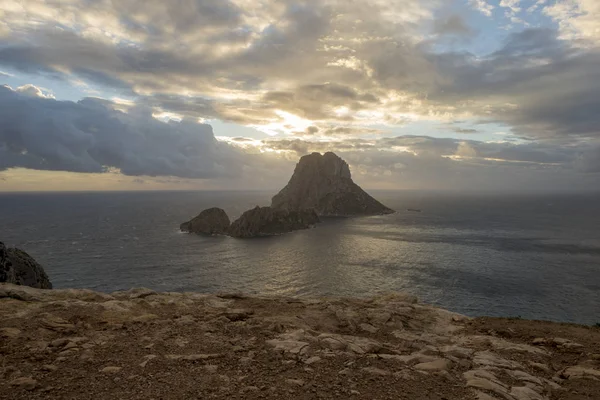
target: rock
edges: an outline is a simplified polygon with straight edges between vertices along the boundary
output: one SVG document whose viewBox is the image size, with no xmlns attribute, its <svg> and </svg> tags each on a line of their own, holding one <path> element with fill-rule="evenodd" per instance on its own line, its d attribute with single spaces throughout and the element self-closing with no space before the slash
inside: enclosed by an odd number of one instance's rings
<svg viewBox="0 0 600 400">
<path fill-rule="evenodd" d="M 467 377 L 465 372 L 465 377 L 467 381 L 466 387 L 471 387 L 476 389 L 480 389 L 492 392 L 506 399 L 511 399 L 507 387 L 499 382 L 475 376 Z"/>
<path fill-rule="evenodd" d="M 281 190 L 272 200 L 272 208 L 299 211 L 313 208 L 319 216 L 346 216 L 390 214 L 394 212 L 373 198 L 353 182 L 348 164 L 334 153 L 329 152 L 322 155 L 318 153 L 313 153 L 302 157 L 296 167 L 292 177 L 286 187 Z"/>
<path fill-rule="evenodd" d="M 369 374 L 381 376 L 385 376 L 390 375 L 390 372 L 385 370 L 374 367 L 366 367 L 361 370 Z"/>
<path fill-rule="evenodd" d="M 132 318 L 133 323 L 134 322 L 145 323 L 157 320 L 159 317 L 158 315 L 154 314 L 143 314 Z"/>
<path fill-rule="evenodd" d="M 308 349 L 309 343 L 295 340 L 284 340 L 274 339 L 272 340 L 267 340 L 265 343 L 275 348 L 273 350 L 294 354 L 304 354 Z"/>
<path fill-rule="evenodd" d="M 317 356 L 313 356 L 304 361 L 305 364 L 310 365 L 317 363 L 317 362 L 321 361 L 321 357 Z"/>
<path fill-rule="evenodd" d="M 475 364 L 490 367 L 494 367 L 512 369 L 525 369 L 522 365 L 515 361 L 505 359 L 489 351 L 482 351 L 476 353 L 473 360 Z"/>
<path fill-rule="evenodd" d="M 348 350 L 358 354 L 369 354 L 378 352 L 382 347 L 381 343 L 374 340 L 362 337 L 354 336 L 331 334 L 322 334 L 318 336 L 318 341 L 325 346 L 333 350 Z"/>
<path fill-rule="evenodd" d="M 40 369 L 43 371 L 49 372 L 53 372 L 57 370 L 59 368 L 53 365 L 49 364 L 50 365 L 45 365 Z"/>
<path fill-rule="evenodd" d="M 93 350 L 87 349 L 85 350 L 84 350 L 80 357 L 80 360 L 86 362 L 93 360 L 94 354 Z"/>
<path fill-rule="evenodd" d="M 532 362 L 527 363 L 533 368 L 537 370 L 542 372 L 549 373 L 551 372 L 550 367 L 544 364 L 533 362 Z"/>
<path fill-rule="evenodd" d="M 191 220 L 180 225 L 180 230 L 184 232 L 211 235 L 223 235 L 227 234 L 231 223 L 229 218 L 223 209 L 218 208 L 210 208 L 203 211 L 197 216 Z"/>
<path fill-rule="evenodd" d="M 200 361 L 218 358 L 222 357 L 221 356 L 220 354 L 194 354 L 190 355 L 167 355 L 166 358 L 172 360 L 196 361 Z"/>
<path fill-rule="evenodd" d="M 49 346 L 55 348 L 63 347 L 69 343 L 70 343 L 70 340 L 66 338 L 59 338 L 50 342 Z"/>
<path fill-rule="evenodd" d="M 70 341 L 63 347 L 63 351 L 77 348 L 77 344 L 72 341 Z"/>
<path fill-rule="evenodd" d="M 112 293 L 112 297 L 119 299 L 142 299 L 157 294 L 155 291 L 147 288 L 134 288 L 124 291 L 120 291 Z"/>
<path fill-rule="evenodd" d="M 570 367 L 565 370 L 561 375 L 565 378 L 570 380 L 573 379 L 591 378 L 596 378 L 600 379 L 600 370 L 595 369 L 584 366 L 578 365 L 579 366 Z"/>
<path fill-rule="evenodd" d="M 0 328 L 0 338 L 9 339 L 13 339 L 19 337 L 20 333 L 22 332 L 18 329 L 14 328 Z"/>
<path fill-rule="evenodd" d="M 41 321 L 43 327 L 46 329 L 61 333 L 74 333 L 76 330 L 74 325 L 63 319 L 55 316 L 50 315 Z"/>
<path fill-rule="evenodd" d="M 238 321 L 243 321 L 251 317 L 254 313 L 252 310 L 234 309 L 227 312 L 226 312 L 225 316 L 228 320 L 233 322 Z"/>
<path fill-rule="evenodd" d="M 213 374 L 217 373 L 218 369 L 218 366 L 216 365 L 205 365 L 204 368 L 207 372 Z"/>
<path fill-rule="evenodd" d="M 108 366 L 100 370 L 101 373 L 110 374 L 115 374 L 121 371 L 123 369 L 120 367 L 112 366 Z"/>
<path fill-rule="evenodd" d="M 532 389 L 528 387 L 513 387 L 509 393 L 517 400 L 545 400 L 545 397 L 541 395 Z"/>
<path fill-rule="evenodd" d="M 464 348 L 456 346 L 446 346 L 441 349 L 441 352 L 448 356 L 457 357 L 455 358 L 464 359 L 470 359 L 474 352 L 474 350 L 466 348 Z"/>
<path fill-rule="evenodd" d="M 26 390 L 30 391 L 35 390 L 38 385 L 38 382 L 30 377 L 22 377 L 14 380 L 10 382 L 10 385 L 13 386 L 19 387 Z"/>
<path fill-rule="evenodd" d="M 366 323 L 363 323 L 359 325 L 360 329 L 366 332 L 375 334 L 378 330 L 379 329 L 370 324 Z"/>
<path fill-rule="evenodd" d="M 146 355 L 143 362 L 139 364 L 140 367 L 145 368 L 148 363 L 152 360 L 158 357 L 155 355 Z"/>
<path fill-rule="evenodd" d="M 474 392 L 477 397 L 477 400 L 497 400 L 497 398 L 491 396 L 486 393 L 476 390 Z"/>
<path fill-rule="evenodd" d="M 291 385 L 298 386 L 302 386 L 304 385 L 304 381 L 300 379 L 286 379 L 286 383 Z"/>
<path fill-rule="evenodd" d="M 28 286 L 40 289 L 51 289 L 52 285 L 42 266 L 35 261 L 32 257 L 22 250 L 14 248 L 8 248 L 0 241 L 0 282 L 4 282 L 24 286 Z"/>
<path fill-rule="evenodd" d="M 446 371 L 452 368 L 452 361 L 445 359 L 438 359 L 430 362 L 416 364 L 414 367 L 415 369 L 423 371 Z"/>
<path fill-rule="evenodd" d="M 295 210 L 277 209 L 269 207 L 257 207 L 253 209 L 246 211 L 230 226 L 229 235 L 238 238 L 246 238 L 275 235 L 291 232 L 297 230 L 306 229 L 311 227 L 321 221 L 313 210 Z"/>
</svg>

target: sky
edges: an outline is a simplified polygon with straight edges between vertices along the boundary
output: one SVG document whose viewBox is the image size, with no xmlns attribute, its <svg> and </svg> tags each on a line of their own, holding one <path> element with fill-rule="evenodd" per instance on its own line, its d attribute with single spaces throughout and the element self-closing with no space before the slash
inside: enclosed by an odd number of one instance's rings
<svg viewBox="0 0 600 400">
<path fill-rule="evenodd" d="M 0 0 L 0 191 L 89 190 L 273 190 L 286 184 L 300 156 L 313 152 L 333 151 L 349 163 L 354 180 L 365 188 L 397 190 L 518 191 L 571 192 L 600 190 L 600 1 L 594 0 L 107 0 Z"/>
</svg>

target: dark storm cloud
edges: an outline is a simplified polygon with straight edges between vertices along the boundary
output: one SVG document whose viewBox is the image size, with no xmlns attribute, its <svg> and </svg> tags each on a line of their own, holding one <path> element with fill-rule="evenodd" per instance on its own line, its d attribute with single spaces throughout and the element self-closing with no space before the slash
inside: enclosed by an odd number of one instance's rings
<svg viewBox="0 0 600 400">
<path fill-rule="evenodd" d="M 189 178 L 208 178 L 233 177 L 241 174 L 243 156 L 236 150 L 216 140 L 210 126 L 187 121 L 163 123 L 153 118 L 151 109 L 142 107 L 132 108 L 128 113 L 112 110 L 108 101 L 89 98 L 74 103 L 21 94 L 3 86 L 0 91 L 0 169 L 19 167 L 47 170 L 59 170 L 81 172 L 103 172 L 111 168 L 117 168 L 127 175 L 174 176 Z"/>
<path fill-rule="evenodd" d="M 549 29 L 530 29 L 510 35 L 502 48 L 477 63 L 470 54 L 443 54 L 434 56 L 448 81 L 431 94 L 431 100 L 447 103 L 455 101 L 468 107 L 475 107 L 474 112 L 513 127 L 521 135 L 536 138 L 581 137 L 600 138 L 600 96 L 600 53 L 597 48 L 584 49 L 573 47 L 572 43 L 558 38 L 556 31 Z"/>
</svg>

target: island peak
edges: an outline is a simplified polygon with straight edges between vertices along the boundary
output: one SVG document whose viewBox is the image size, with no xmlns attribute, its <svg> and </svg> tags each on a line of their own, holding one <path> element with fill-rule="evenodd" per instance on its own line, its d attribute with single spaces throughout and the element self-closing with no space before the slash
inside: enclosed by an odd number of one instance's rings
<svg viewBox="0 0 600 400">
<path fill-rule="evenodd" d="M 369 195 L 352 180 L 349 165 L 341 158 L 331 151 L 323 154 L 315 152 L 301 157 L 288 184 L 272 199 L 272 207 L 281 209 L 296 210 L 314 209 L 319 216 L 356 216 L 389 214 L 395 212 Z"/>
</svg>

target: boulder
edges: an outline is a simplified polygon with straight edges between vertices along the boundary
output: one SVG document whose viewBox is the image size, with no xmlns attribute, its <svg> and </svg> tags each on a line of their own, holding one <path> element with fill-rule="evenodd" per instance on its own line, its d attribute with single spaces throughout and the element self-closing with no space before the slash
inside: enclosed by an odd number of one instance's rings
<svg viewBox="0 0 600 400">
<path fill-rule="evenodd" d="M 302 157 L 296 167 L 292 177 L 286 187 L 281 190 L 272 200 L 272 208 L 294 211 L 309 209 L 314 209 L 318 216 L 357 216 L 389 214 L 395 212 L 373 198 L 353 182 L 348 164 L 332 152 L 328 152 L 323 155 L 319 153 L 314 153 Z"/>
<path fill-rule="evenodd" d="M 14 248 L 8 248 L 0 241 L 0 282 L 4 282 L 24 286 L 28 286 L 40 289 L 51 289 L 52 285 L 42 266 L 35 261 L 32 257 L 22 250 Z"/>
<path fill-rule="evenodd" d="M 276 209 L 269 207 L 258 207 L 244 212 L 241 217 L 232 223 L 229 230 L 229 235 L 233 237 L 242 238 L 276 235 L 302 229 L 306 229 L 320 222 L 318 217 L 314 210 L 296 210 Z"/>
<path fill-rule="evenodd" d="M 229 218 L 223 209 L 214 207 L 215 208 L 210 208 L 203 211 L 197 216 L 191 220 L 180 225 L 181 232 L 182 231 L 191 233 L 213 235 L 218 234 L 222 235 L 227 233 L 230 226 L 230 220 Z"/>
</svg>

